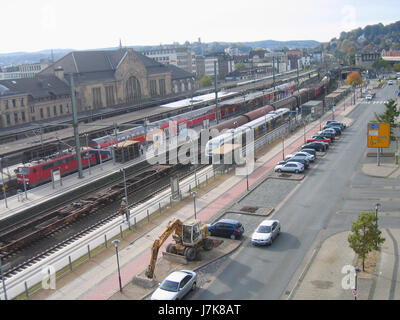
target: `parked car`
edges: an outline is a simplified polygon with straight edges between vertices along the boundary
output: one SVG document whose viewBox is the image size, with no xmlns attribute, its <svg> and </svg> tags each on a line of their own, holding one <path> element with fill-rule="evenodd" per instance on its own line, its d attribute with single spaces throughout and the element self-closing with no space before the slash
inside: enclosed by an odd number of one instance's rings
<svg viewBox="0 0 400 320">
<path fill-rule="evenodd" d="M 338 124 L 342 129 L 342 130 L 346 128 L 346 124 L 338 121 L 336 120 L 327 120 L 326 125 L 333 123 Z"/>
<path fill-rule="evenodd" d="M 275 166 L 274 170 L 277 172 L 291 172 L 298 173 L 303 172 L 305 167 L 304 166 L 302 163 L 296 162 L 292 162 L 288 161 L 288 162 L 282 165 L 279 165 Z"/>
<path fill-rule="evenodd" d="M 302 151 L 300 152 L 306 152 L 310 154 L 314 155 L 315 159 L 317 158 L 316 150 L 311 148 L 305 148 L 300 150 Z"/>
<path fill-rule="evenodd" d="M 317 151 L 324 152 L 326 151 L 328 147 L 323 142 L 319 142 L 315 141 L 315 142 L 308 143 L 303 145 L 300 149 L 309 148 L 316 150 Z"/>
<path fill-rule="evenodd" d="M 338 136 L 340 134 L 333 128 L 329 127 L 324 129 L 323 128 L 322 132 L 329 132 L 334 134 L 334 136 Z"/>
<path fill-rule="evenodd" d="M 372 101 L 372 95 L 367 95 L 365 99 L 367 100 L 365 101 Z"/>
<path fill-rule="evenodd" d="M 335 133 L 330 132 L 332 131 L 328 131 L 322 130 L 324 131 L 319 131 L 318 134 L 320 136 L 326 137 L 331 139 L 331 143 L 335 141 Z M 322 142 L 321 140 L 320 142 Z"/>
<path fill-rule="evenodd" d="M 252 235 L 252 244 L 255 245 L 271 245 L 274 239 L 280 234 L 281 226 L 279 221 L 277 220 L 265 220 L 261 222 Z"/>
<path fill-rule="evenodd" d="M 306 169 L 309 167 L 309 161 L 307 159 L 299 157 L 291 157 L 286 160 L 280 161 L 276 164 L 279 165 L 283 165 L 289 162 L 298 162 L 304 165 L 305 170 Z"/>
<path fill-rule="evenodd" d="M 391 80 L 389 80 L 388 83 L 388 85 L 393 85 L 393 81 Z"/>
<path fill-rule="evenodd" d="M 151 300 L 178 300 L 182 299 L 185 295 L 196 288 L 197 280 L 197 275 L 194 271 L 186 270 L 178 270 L 180 271 L 175 271 L 168 275 L 151 296 Z"/>
<path fill-rule="evenodd" d="M 315 160 L 315 156 L 311 155 L 307 153 L 305 153 L 301 151 L 298 151 L 288 156 L 298 157 L 297 156 L 301 157 L 305 157 L 308 161 L 313 162 Z"/>
<path fill-rule="evenodd" d="M 316 141 L 320 141 L 328 143 L 331 143 L 331 139 L 330 138 L 318 135 L 316 135 L 312 136 L 313 137 L 307 139 L 306 141 L 307 143 Z"/>
<path fill-rule="evenodd" d="M 207 226 L 211 236 L 216 236 L 227 237 L 232 239 L 236 239 L 241 238 L 244 232 L 244 227 L 239 221 L 231 219 L 222 219 L 212 224 L 208 224 Z"/>
<path fill-rule="evenodd" d="M 335 135 L 341 135 L 341 133 L 342 131 L 340 127 L 334 124 L 330 124 L 325 126 L 324 125 L 323 130 L 332 129 L 335 131 Z M 333 132 L 332 130 L 331 132 Z"/>
</svg>

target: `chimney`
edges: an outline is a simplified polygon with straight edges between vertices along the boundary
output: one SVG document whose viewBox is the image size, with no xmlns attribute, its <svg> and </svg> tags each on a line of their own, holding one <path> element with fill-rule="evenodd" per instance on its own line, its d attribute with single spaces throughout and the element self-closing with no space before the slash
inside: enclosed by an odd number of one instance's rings
<svg viewBox="0 0 400 320">
<path fill-rule="evenodd" d="M 57 76 L 60 80 L 64 80 L 64 69 L 60 66 L 56 67 L 54 70 L 56 78 Z"/>
</svg>

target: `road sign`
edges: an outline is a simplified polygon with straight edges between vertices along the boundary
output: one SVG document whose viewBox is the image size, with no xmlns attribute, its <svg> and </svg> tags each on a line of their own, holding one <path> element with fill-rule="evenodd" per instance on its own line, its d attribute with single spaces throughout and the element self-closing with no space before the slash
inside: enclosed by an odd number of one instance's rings
<svg viewBox="0 0 400 320">
<path fill-rule="evenodd" d="M 390 124 L 388 123 L 368 123 L 368 134 L 367 138 L 368 142 L 368 147 L 371 148 L 389 148 L 390 144 Z"/>
</svg>

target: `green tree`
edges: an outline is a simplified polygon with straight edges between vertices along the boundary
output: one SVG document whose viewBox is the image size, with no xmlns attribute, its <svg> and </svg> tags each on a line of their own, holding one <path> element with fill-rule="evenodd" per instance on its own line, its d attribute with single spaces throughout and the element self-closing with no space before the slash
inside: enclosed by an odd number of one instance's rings
<svg viewBox="0 0 400 320">
<path fill-rule="evenodd" d="M 393 128 L 398 126 L 397 122 L 396 124 L 395 122 L 396 118 L 400 115 L 400 111 L 397 110 L 397 104 L 394 99 L 390 99 L 385 103 L 386 109 L 382 114 L 379 114 L 375 113 L 375 117 L 377 121 L 377 122 L 384 123 L 389 123 L 390 125 L 390 139 L 391 141 L 395 141 L 396 139 L 393 134 Z"/>
<path fill-rule="evenodd" d="M 400 63 L 398 63 L 393 66 L 393 71 L 398 72 L 400 72 Z"/>
<path fill-rule="evenodd" d="M 377 220 L 374 212 L 367 212 L 359 215 L 358 220 L 352 223 L 351 233 L 348 238 L 349 245 L 354 251 L 362 260 L 362 266 L 363 272 L 365 269 L 365 259 L 370 252 L 374 250 L 379 250 L 381 245 L 385 240 L 385 239 L 381 237 L 381 233 L 377 226 Z"/>
<path fill-rule="evenodd" d="M 202 77 L 200 81 L 200 87 L 208 87 L 212 85 L 213 81 L 213 77 L 210 76 L 210 75 L 206 75 Z"/>
<path fill-rule="evenodd" d="M 236 64 L 235 65 L 234 69 L 237 70 L 239 70 L 245 68 L 245 66 L 243 62 L 240 62 Z"/>
</svg>

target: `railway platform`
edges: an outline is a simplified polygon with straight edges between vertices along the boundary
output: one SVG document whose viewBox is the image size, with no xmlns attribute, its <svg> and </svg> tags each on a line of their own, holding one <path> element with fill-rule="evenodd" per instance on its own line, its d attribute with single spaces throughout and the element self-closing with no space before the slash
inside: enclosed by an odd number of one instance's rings
<svg viewBox="0 0 400 320">
<path fill-rule="evenodd" d="M 118 299 L 141 299 L 148 295 L 148 291 L 138 294 L 133 288 L 132 279 L 146 268 L 150 260 L 150 249 L 154 241 L 162 233 L 172 216 L 184 221 L 194 218 L 195 213 L 192 199 L 185 199 L 174 213 L 159 217 L 159 220 L 151 222 L 146 226 L 140 228 L 127 237 L 121 240 L 119 251 L 119 260 L 123 291 L 119 292 L 118 272 L 114 248 L 105 249 L 105 253 L 93 258 L 57 281 L 56 290 L 40 290 L 29 298 L 33 300 L 45 299 L 54 300 L 95 300 Z M 206 223 L 216 220 L 240 197 L 247 193 L 247 185 L 246 176 L 238 176 L 233 174 L 228 176 L 224 181 L 208 191 L 201 192 L 200 188 L 196 202 L 196 218 Z M 278 143 L 265 154 L 259 157 L 255 163 L 254 171 L 248 177 L 249 189 L 256 187 L 282 158 L 282 146 Z M 350 96 L 344 102 L 338 103 L 335 113 L 335 119 L 351 124 L 351 120 L 345 117 L 363 100 L 359 99 L 355 105 L 350 105 Z M 293 152 L 304 143 L 304 131 L 300 129 L 285 140 L 285 155 Z M 320 130 L 320 119 L 306 125 L 305 133 L 308 137 Z M 160 251 L 160 256 L 170 242 L 166 241 Z M 331 112 L 324 114 L 324 120 L 331 119 Z M 343 103 L 347 103 L 345 109 Z"/>
</svg>

